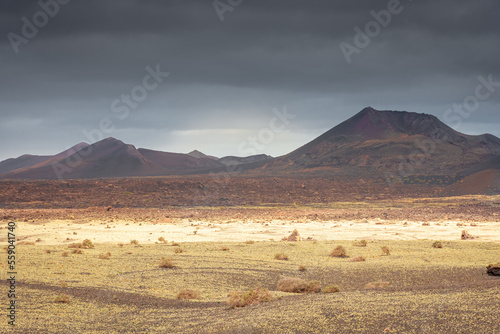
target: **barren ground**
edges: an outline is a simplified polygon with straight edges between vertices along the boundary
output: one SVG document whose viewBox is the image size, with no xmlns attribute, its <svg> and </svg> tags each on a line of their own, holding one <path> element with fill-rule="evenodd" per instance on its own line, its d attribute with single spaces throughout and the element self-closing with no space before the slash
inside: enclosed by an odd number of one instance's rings
<svg viewBox="0 0 500 334">
<path fill-rule="evenodd" d="M 486 275 L 485 265 L 500 261 L 500 196 L 428 197 L 433 191 L 423 192 L 417 198 L 401 193 L 386 193 L 375 197 L 331 195 L 328 201 L 298 201 L 300 191 L 314 191 L 300 181 L 288 180 L 300 189 L 290 196 L 268 193 L 266 202 L 253 193 L 249 195 L 253 204 L 243 205 L 243 196 L 251 187 L 220 190 L 211 205 L 173 205 L 170 198 L 162 202 L 157 187 L 148 194 L 149 180 L 144 187 L 136 185 L 134 194 L 116 190 L 107 195 L 89 196 L 87 185 L 73 190 L 73 181 L 69 182 L 72 194 L 57 193 L 55 182 L 27 183 L 26 189 L 39 192 L 22 197 L 19 184 L 4 183 L 0 214 L 1 219 L 0 240 L 2 246 L 7 244 L 7 222 L 16 222 L 18 272 L 17 283 L 18 302 L 17 325 L 13 331 L 4 320 L 0 325 L 0 332 L 7 330 L 20 333 L 140 333 L 144 332 L 183 333 L 500 333 L 500 278 Z M 295 294 L 278 291 L 276 282 L 285 277 L 297 277 L 318 281 L 322 287 L 332 283 L 341 289 L 338 293 Z M 271 291 L 277 300 L 235 309 L 226 304 L 227 294 L 234 290 L 246 290 L 260 286 Z M 185 288 L 193 288 L 201 293 L 197 300 L 179 300 L 176 293 Z M 91 239 L 96 247 L 75 254 L 69 245 Z M 339 244 L 346 248 L 349 258 L 333 258 L 328 255 Z M 299 242 L 279 241 L 289 234 L 296 228 L 304 240 Z M 158 268 L 161 257 L 173 258 L 175 265 L 172 269 Z M 387 287 L 375 289 L 367 288 L 366 283 L 387 281 Z M 63 293 L 71 297 L 70 303 L 54 303 L 54 299 Z M 195 181 L 188 179 L 189 186 L 178 198 L 187 198 Z M 474 236 L 474 240 L 459 240 L 464 229 Z M 233 191 L 237 198 L 232 205 L 223 204 Z M 98 188 L 105 184 L 118 185 L 117 181 L 97 181 Z M 7 272 L 6 256 L 0 262 L 3 275 Z M 382 256 L 381 246 L 390 247 L 390 256 Z M 367 240 L 367 247 L 356 247 L 354 241 Z M 286 261 L 273 258 L 279 252 L 289 257 Z M 365 262 L 349 262 L 355 256 L 364 256 Z M 3 278 L 1 295 L 6 296 L 7 284 Z M 444 248 L 432 248 L 433 241 L 441 241 Z M 45 201 L 40 194 L 53 194 Z M 109 260 L 99 256 L 110 252 Z"/>
</svg>

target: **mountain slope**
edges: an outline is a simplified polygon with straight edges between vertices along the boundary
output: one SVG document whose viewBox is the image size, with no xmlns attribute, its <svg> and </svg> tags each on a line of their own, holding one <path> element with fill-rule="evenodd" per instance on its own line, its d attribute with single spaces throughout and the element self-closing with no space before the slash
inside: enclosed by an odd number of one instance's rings
<svg viewBox="0 0 500 334">
<path fill-rule="evenodd" d="M 267 164 L 266 168 L 279 168 L 291 171 L 320 169 L 336 175 L 366 176 L 390 173 L 397 175 L 418 174 L 428 174 L 441 175 L 449 173 L 467 175 L 488 167 L 494 159 L 500 155 L 500 139 L 491 135 L 470 136 L 457 132 L 432 115 L 397 111 L 379 111 L 368 107 L 349 119 L 333 128 L 302 147 Z"/>
<path fill-rule="evenodd" d="M 30 167 L 41 164 L 51 159 L 56 158 L 64 158 L 74 153 L 79 150 L 88 146 L 88 144 L 84 143 L 80 143 L 56 155 L 52 155 L 42 156 L 25 154 L 17 158 L 6 159 L 6 160 L 0 162 L 0 174 L 6 173 L 12 171 L 25 168 Z"/>
<path fill-rule="evenodd" d="M 13 158 L 7 159 L 1 162 L 0 163 L 0 173 L 4 173 L 12 171 L 18 169 L 29 167 L 39 163 L 43 163 L 53 157 L 51 156 L 42 156 L 25 154 L 17 158 Z"/>
<path fill-rule="evenodd" d="M 201 157 L 194 157 L 190 154 L 173 153 L 157 151 L 140 148 L 138 151 L 146 158 L 161 167 L 169 170 L 176 171 L 181 173 L 186 171 L 186 169 L 195 169 L 220 168 L 222 165 L 212 158 L 208 156 Z"/>
<path fill-rule="evenodd" d="M 454 196 L 474 194 L 496 195 L 500 194 L 500 169 L 487 169 L 474 174 L 467 177 L 452 185 L 445 188 L 442 194 L 448 196 Z"/>
</svg>

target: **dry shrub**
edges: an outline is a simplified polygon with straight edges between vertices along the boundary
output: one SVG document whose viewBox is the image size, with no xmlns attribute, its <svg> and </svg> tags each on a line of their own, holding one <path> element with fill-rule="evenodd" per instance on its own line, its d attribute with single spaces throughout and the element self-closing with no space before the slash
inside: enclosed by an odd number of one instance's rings
<svg viewBox="0 0 500 334">
<path fill-rule="evenodd" d="M 69 253 L 65 251 L 65 252 L 62 253 L 61 256 L 66 257 L 70 256 L 69 255 Z"/>
<path fill-rule="evenodd" d="M 69 245 L 68 248 L 80 248 L 87 249 L 94 248 L 94 246 L 91 240 L 90 239 L 86 239 L 79 243 L 74 243 Z"/>
<path fill-rule="evenodd" d="M 54 303 L 69 303 L 71 299 L 70 295 L 62 294 L 55 298 Z"/>
<path fill-rule="evenodd" d="M 362 256 L 357 256 L 352 258 L 348 261 L 353 262 L 364 262 L 365 260 L 366 259 Z"/>
<path fill-rule="evenodd" d="M 123 247 L 125 245 L 123 243 L 119 243 L 118 245 L 119 247 Z"/>
<path fill-rule="evenodd" d="M 282 238 L 282 241 L 301 241 L 301 238 L 299 233 L 297 229 L 294 229 L 290 235 L 290 236 Z"/>
<path fill-rule="evenodd" d="M 359 241 L 355 241 L 353 244 L 353 246 L 360 247 L 366 247 L 367 245 L 367 241 L 365 240 L 361 240 Z"/>
<path fill-rule="evenodd" d="M 180 246 L 180 244 L 176 242 L 172 241 L 171 245 L 174 246 Z"/>
<path fill-rule="evenodd" d="M 287 260 L 289 259 L 288 255 L 287 255 L 284 253 L 278 253 L 276 254 L 275 254 L 274 258 L 277 260 Z"/>
<path fill-rule="evenodd" d="M 99 255 L 99 259 L 104 259 L 109 260 L 111 255 L 111 253 L 109 252 L 105 253 L 103 253 Z"/>
<path fill-rule="evenodd" d="M 71 253 L 76 254 L 82 254 L 82 250 L 80 249 L 73 249 Z"/>
<path fill-rule="evenodd" d="M 331 252 L 330 256 L 332 257 L 336 257 L 343 258 L 347 257 L 347 255 L 346 251 L 344 247 L 339 245 Z"/>
<path fill-rule="evenodd" d="M 307 284 L 306 293 L 317 293 L 321 291 L 320 281 L 309 281 Z"/>
<path fill-rule="evenodd" d="M 130 241 L 130 244 L 133 245 L 139 245 L 139 241 L 134 239 Z"/>
<path fill-rule="evenodd" d="M 291 277 L 281 279 L 278 283 L 278 290 L 283 292 L 304 293 L 316 293 L 320 291 L 320 285 L 318 281 L 307 281 L 303 279 L 299 278 Z"/>
<path fill-rule="evenodd" d="M 64 288 L 68 287 L 68 283 L 64 281 L 61 281 L 59 285 L 60 285 L 60 287 Z"/>
<path fill-rule="evenodd" d="M 249 244 L 253 244 L 256 242 L 253 240 L 248 240 L 244 243 Z"/>
<path fill-rule="evenodd" d="M 430 223 L 429 222 L 426 222 L 422 223 L 422 226 L 430 226 Z"/>
<path fill-rule="evenodd" d="M 174 249 L 174 251 L 176 254 L 181 253 L 184 251 L 182 248 L 178 247 Z"/>
<path fill-rule="evenodd" d="M 297 293 L 304 292 L 307 286 L 307 281 L 303 279 L 299 278 L 282 278 L 278 283 L 278 289 L 279 291 L 288 292 L 293 292 Z"/>
<path fill-rule="evenodd" d="M 180 299 L 199 299 L 201 295 L 202 294 L 198 291 L 189 288 L 181 290 L 177 295 L 177 298 Z"/>
<path fill-rule="evenodd" d="M 302 265 L 301 264 L 298 268 L 299 271 L 306 271 L 307 270 L 306 266 Z"/>
<path fill-rule="evenodd" d="M 391 252 L 389 247 L 385 246 L 384 246 L 382 247 L 381 248 L 383 257 L 384 256 L 389 256 Z"/>
<path fill-rule="evenodd" d="M 167 239 L 166 241 L 164 237 L 159 237 L 158 240 L 159 242 L 166 243 L 167 241 Z"/>
<path fill-rule="evenodd" d="M 461 239 L 464 240 L 470 239 L 474 239 L 474 236 L 473 236 L 465 230 L 464 229 L 461 233 Z"/>
<path fill-rule="evenodd" d="M 226 246 L 224 246 L 219 249 L 222 251 L 227 251 L 230 249 Z"/>
<path fill-rule="evenodd" d="M 169 258 L 162 258 L 159 263 L 159 267 L 162 268 L 172 268 L 174 267 L 174 263 L 173 259 Z"/>
<path fill-rule="evenodd" d="M 94 246 L 91 240 L 90 239 L 86 239 L 82 241 L 81 246 L 80 248 L 87 249 L 94 248 Z"/>
<path fill-rule="evenodd" d="M 443 247 L 441 242 L 439 241 L 435 241 L 434 243 L 433 241 L 432 247 L 435 248 L 441 248 Z"/>
<path fill-rule="evenodd" d="M 322 290 L 323 293 L 335 293 L 340 291 L 338 287 L 333 285 L 329 285 L 325 287 Z"/>
<path fill-rule="evenodd" d="M 228 294 L 227 304 L 232 307 L 243 307 L 260 303 L 265 302 L 271 301 L 275 299 L 274 295 L 266 289 L 263 289 L 258 287 L 247 291 L 234 291 Z"/>
<path fill-rule="evenodd" d="M 365 285 L 365 289 L 377 289 L 386 287 L 390 284 L 388 282 L 380 281 L 378 282 L 372 282 L 368 283 Z"/>
</svg>

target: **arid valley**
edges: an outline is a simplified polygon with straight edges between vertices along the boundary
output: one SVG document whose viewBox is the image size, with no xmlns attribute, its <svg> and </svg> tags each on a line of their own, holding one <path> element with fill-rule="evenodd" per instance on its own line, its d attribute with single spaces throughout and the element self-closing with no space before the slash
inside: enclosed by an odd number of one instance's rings
<svg viewBox="0 0 500 334">
<path fill-rule="evenodd" d="M 307 0 L 146 0 L 5 0 L 0 2 L 0 183 L 0 334 L 126 334 L 130 333 L 207 334 L 500 334 L 500 1 L 364 0 L 351 1 Z"/>
<path fill-rule="evenodd" d="M 437 196 L 435 187 L 427 186 L 420 189 L 421 196 L 410 197 L 401 190 L 387 188 L 385 184 L 352 185 L 353 192 L 345 192 L 346 185 L 319 179 L 234 177 L 222 184 L 211 177 L 190 177 L 49 181 L 3 181 L 1 244 L 7 244 L 7 222 L 16 222 L 18 319 L 14 332 L 25 333 L 124 333 L 162 332 L 170 333 L 211 333 L 386 333 L 494 333 L 500 331 L 497 315 L 500 310 L 499 277 L 487 275 L 486 265 L 498 262 L 500 251 L 500 195 Z M 260 290 L 269 292 L 268 298 L 248 305 L 231 303 L 231 293 Z M 317 287 L 311 291 L 282 288 L 282 280 L 291 278 Z M 204 199 L 201 205 L 180 205 L 190 198 Z M 287 241 L 294 230 L 298 230 L 299 241 Z M 346 253 L 339 257 L 331 255 L 341 245 Z M 368 187 L 378 196 L 362 196 Z M 466 231 L 472 239 L 462 240 L 462 231 Z M 161 267 L 161 260 L 172 260 L 169 266 Z M 206 189 L 202 197 L 197 191 L 201 184 Z M 169 196 L 167 189 L 174 189 L 177 196 Z M 2 268 L 8 267 L 3 259 Z"/>
</svg>

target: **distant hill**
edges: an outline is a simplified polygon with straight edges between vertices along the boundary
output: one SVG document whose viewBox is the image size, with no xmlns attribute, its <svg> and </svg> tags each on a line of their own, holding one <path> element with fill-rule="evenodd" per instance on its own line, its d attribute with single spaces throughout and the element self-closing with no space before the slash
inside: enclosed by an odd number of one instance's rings
<svg viewBox="0 0 500 334">
<path fill-rule="evenodd" d="M 450 186 L 445 188 L 442 194 L 444 195 L 451 196 L 475 194 L 494 195 L 500 194 L 500 169 L 487 169 L 474 174 L 467 177 Z"/>
<path fill-rule="evenodd" d="M 6 173 L 15 170 L 42 164 L 45 162 L 54 158 L 65 158 L 70 155 L 85 147 L 90 146 L 86 143 L 80 143 L 54 156 L 49 155 L 47 156 L 41 156 L 25 154 L 17 158 L 11 158 L 0 162 L 0 174 Z"/>
<path fill-rule="evenodd" d="M 42 156 L 26 154 L 16 158 L 10 158 L 1 162 L 0 163 L 0 173 L 4 173 L 23 168 L 35 165 L 35 164 L 42 163 L 50 159 L 53 156 Z"/>
<path fill-rule="evenodd" d="M 173 153 L 149 150 L 140 148 L 139 152 L 146 158 L 157 165 L 167 170 L 176 171 L 183 174 L 186 170 L 216 168 L 222 167 L 222 164 L 218 163 L 217 160 L 205 155 L 197 157 L 193 157 L 193 155 L 189 154 Z"/>
<path fill-rule="evenodd" d="M 195 158 L 200 159 L 209 158 L 213 160 L 218 160 L 219 158 L 212 156 L 206 155 L 203 153 L 197 150 L 193 150 L 186 155 L 188 155 Z"/>
<path fill-rule="evenodd" d="M 220 164 L 227 166 L 236 166 L 250 164 L 271 160 L 272 158 L 271 156 L 263 154 L 255 155 L 244 157 L 231 156 L 227 156 L 219 158 L 213 156 L 207 155 L 197 150 L 194 150 L 187 154 L 192 157 L 199 159 L 211 159 L 216 161 Z M 210 167 L 216 167 L 215 165 Z"/>
<path fill-rule="evenodd" d="M 268 161 L 273 159 L 271 156 L 263 154 L 259 154 L 261 155 L 254 155 L 246 157 L 227 156 L 219 159 L 218 162 L 219 162 L 227 166 L 235 166 L 245 164 L 250 164 L 258 162 Z"/>
</svg>

